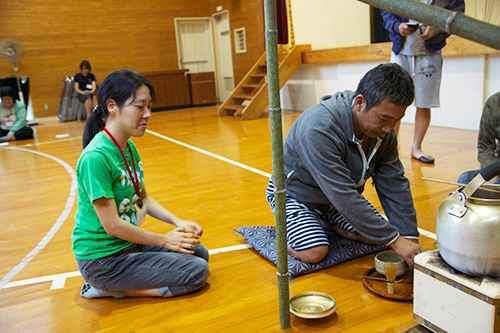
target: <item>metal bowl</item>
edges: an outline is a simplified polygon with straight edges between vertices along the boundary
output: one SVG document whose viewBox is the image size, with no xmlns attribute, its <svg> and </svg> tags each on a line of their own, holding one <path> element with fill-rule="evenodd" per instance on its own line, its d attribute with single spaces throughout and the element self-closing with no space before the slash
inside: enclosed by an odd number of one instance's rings
<svg viewBox="0 0 500 333">
<path fill-rule="evenodd" d="M 399 276 L 404 274 L 408 268 L 408 266 L 404 260 L 399 255 L 394 252 L 383 252 L 376 255 L 375 260 L 375 268 L 377 272 L 383 276 L 385 276 L 385 263 L 398 263 L 398 271 L 397 275 Z"/>
<path fill-rule="evenodd" d="M 326 317 L 334 313 L 337 308 L 337 304 L 333 298 L 329 295 L 325 293 L 311 291 L 298 294 L 294 296 L 290 299 L 290 312 L 295 315 L 302 318 L 311 319 L 317 319 Z"/>
</svg>

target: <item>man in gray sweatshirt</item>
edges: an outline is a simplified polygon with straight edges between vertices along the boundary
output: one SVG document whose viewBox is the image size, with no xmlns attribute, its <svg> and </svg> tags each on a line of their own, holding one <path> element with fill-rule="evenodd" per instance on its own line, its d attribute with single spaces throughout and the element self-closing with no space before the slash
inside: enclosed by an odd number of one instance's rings
<svg viewBox="0 0 500 333">
<path fill-rule="evenodd" d="M 418 243 L 417 221 L 408 179 L 404 175 L 404 169 L 399 159 L 397 147 L 397 136 L 393 129 L 396 124 L 404 115 L 407 107 L 414 100 L 414 86 L 410 74 L 397 64 L 382 64 L 369 71 L 361 80 L 356 92 L 346 91 L 322 97 L 320 103 L 303 112 L 294 123 L 284 140 L 284 157 L 287 198 L 287 232 L 289 253 L 301 260 L 313 263 L 321 261 L 328 253 L 329 245 L 324 229 L 333 230 L 344 237 L 367 243 L 390 245 L 412 268 L 414 256 L 424 250 Z M 371 176 L 383 209 L 388 219 L 384 218 L 362 195 L 365 183 Z M 266 195 L 274 212 L 274 189 L 271 178 Z"/>
</svg>

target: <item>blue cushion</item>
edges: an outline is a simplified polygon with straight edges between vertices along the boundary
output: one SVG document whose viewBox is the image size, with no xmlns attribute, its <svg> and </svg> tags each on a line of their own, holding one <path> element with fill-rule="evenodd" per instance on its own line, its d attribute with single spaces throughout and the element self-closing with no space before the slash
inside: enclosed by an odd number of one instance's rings
<svg viewBox="0 0 500 333">
<path fill-rule="evenodd" d="M 299 260 L 288 254 L 288 267 L 290 276 L 297 276 L 306 274 L 321 270 L 338 264 L 343 262 L 387 249 L 388 247 L 384 245 L 370 245 L 343 238 L 332 232 L 326 231 L 330 246 L 328 254 L 321 262 L 314 264 L 304 262 Z M 254 226 L 252 227 L 242 227 L 234 230 L 243 236 L 249 244 L 263 256 L 274 264 L 277 264 L 276 242 L 275 227 L 269 226 Z"/>
</svg>

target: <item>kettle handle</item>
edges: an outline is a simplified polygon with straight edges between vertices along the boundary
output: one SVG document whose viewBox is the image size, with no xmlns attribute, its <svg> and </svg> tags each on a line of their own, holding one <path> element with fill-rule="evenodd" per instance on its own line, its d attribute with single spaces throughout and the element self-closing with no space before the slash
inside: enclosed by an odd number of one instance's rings
<svg viewBox="0 0 500 333">
<path fill-rule="evenodd" d="M 499 174 L 500 174 L 500 160 L 498 160 L 481 169 L 479 172 L 482 176 L 485 181 L 489 181 L 490 180 Z"/>
<path fill-rule="evenodd" d="M 458 193 L 464 197 L 460 199 L 465 205 L 465 201 L 485 182 L 490 180 L 500 173 L 500 159 L 489 165 L 479 170 L 479 174 L 478 174 Z M 457 198 L 458 201 L 458 195 Z"/>
</svg>

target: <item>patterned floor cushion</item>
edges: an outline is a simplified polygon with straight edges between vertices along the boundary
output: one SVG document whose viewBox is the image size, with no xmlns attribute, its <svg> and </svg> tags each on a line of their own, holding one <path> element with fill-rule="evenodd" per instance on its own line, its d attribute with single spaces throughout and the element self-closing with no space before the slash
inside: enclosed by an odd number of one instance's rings
<svg viewBox="0 0 500 333">
<path fill-rule="evenodd" d="M 387 249 L 388 247 L 384 245 L 370 245 L 342 238 L 335 233 L 327 231 L 327 236 L 330 244 L 330 248 L 328 254 L 321 262 L 314 264 L 303 262 L 288 254 L 288 263 L 289 273 L 291 277 L 307 274 L 327 268 L 349 260 Z M 264 257 L 276 265 L 277 261 L 275 227 L 271 226 L 255 226 L 251 227 L 242 227 L 234 230 L 245 238 L 248 243 Z"/>
</svg>

